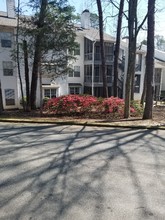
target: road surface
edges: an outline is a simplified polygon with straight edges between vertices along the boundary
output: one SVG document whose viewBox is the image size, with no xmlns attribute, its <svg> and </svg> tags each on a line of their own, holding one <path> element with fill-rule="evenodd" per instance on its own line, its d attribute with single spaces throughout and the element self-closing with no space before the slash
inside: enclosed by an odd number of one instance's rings
<svg viewBox="0 0 165 220">
<path fill-rule="evenodd" d="M 138 220 L 148 219 L 161 220 L 165 219 L 165 131 L 161 130 L 123 129 L 104 128 L 98 127 L 72 126 L 25 124 L 6 124 L 0 123 L 0 219 L 3 220 Z"/>
</svg>

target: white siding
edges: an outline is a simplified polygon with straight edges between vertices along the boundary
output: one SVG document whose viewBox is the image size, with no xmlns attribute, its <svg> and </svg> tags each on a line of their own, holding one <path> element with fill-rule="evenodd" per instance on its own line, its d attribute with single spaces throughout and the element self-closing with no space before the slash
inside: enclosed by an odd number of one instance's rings
<svg viewBox="0 0 165 220">
<path fill-rule="evenodd" d="M 164 91 L 165 91 L 165 69 L 163 69 L 162 74 L 162 79 L 161 90 Z"/>
<path fill-rule="evenodd" d="M 18 89 L 17 74 L 16 65 L 14 61 L 13 62 L 13 76 L 4 76 L 3 71 L 3 61 L 12 61 L 11 56 L 11 49 L 13 49 L 14 48 L 1 47 L 1 41 L 0 43 L 0 77 L 2 90 L 3 104 L 3 105 L 5 109 L 18 108 L 19 106 L 18 92 L 17 87 Z M 15 94 L 15 105 L 7 106 L 6 107 L 5 96 L 5 89 L 13 89 Z M 0 32 L 9 32 L 13 34 L 13 28 L 10 28 L 0 27 Z M 13 46 L 13 41 L 12 43 Z M 12 39 L 13 40 L 13 36 Z"/>
</svg>

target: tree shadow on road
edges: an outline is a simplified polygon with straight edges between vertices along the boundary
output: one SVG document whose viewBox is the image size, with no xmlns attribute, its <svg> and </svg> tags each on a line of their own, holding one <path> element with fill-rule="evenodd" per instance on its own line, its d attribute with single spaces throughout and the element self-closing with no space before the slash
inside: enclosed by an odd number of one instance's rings
<svg viewBox="0 0 165 220">
<path fill-rule="evenodd" d="M 1 157 L 0 168 L 0 213 L 1 219 L 10 219 L 14 220 L 31 219 L 97 219 L 95 220 L 109 219 L 108 216 L 116 217 L 124 219 L 123 213 L 125 213 L 125 219 L 131 219 L 131 214 L 134 215 L 134 219 L 145 219 L 152 217 L 155 219 L 160 219 L 162 213 L 156 208 L 152 210 L 153 204 L 158 202 L 159 196 L 162 198 L 164 180 L 162 175 L 164 167 L 163 158 L 165 155 L 165 149 L 163 145 L 164 139 L 159 135 L 159 131 L 149 130 L 123 129 L 114 129 L 79 126 L 24 126 L 22 128 L 18 127 L 7 128 L 1 129 L 1 140 L 0 153 Z M 159 185 L 159 191 L 156 190 Z M 117 211 L 121 209 L 121 213 Z"/>
</svg>

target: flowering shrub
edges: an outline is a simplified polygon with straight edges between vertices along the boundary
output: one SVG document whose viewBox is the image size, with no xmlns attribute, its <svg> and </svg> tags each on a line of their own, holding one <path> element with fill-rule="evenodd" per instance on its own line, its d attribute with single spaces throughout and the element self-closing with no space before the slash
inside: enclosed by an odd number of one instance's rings
<svg viewBox="0 0 165 220">
<path fill-rule="evenodd" d="M 112 96 L 112 97 L 104 99 L 102 104 L 104 108 L 104 112 L 107 113 L 117 113 L 121 116 L 123 115 L 124 105 L 124 101 L 123 99 L 117 98 Z"/>
<path fill-rule="evenodd" d="M 91 111 L 93 105 L 97 102 L 97 98 L 89 95 L 85 96 L 79 95 L 65 95 L 67 96 L 62 96 L 57 98 L 53 98 L 49 100 L 48 101 L 44 107 L 44 109 L 50 112 L 52 112 L 56 114 L 63 114 L 82 113 Z"/>
<path fill-rule="evenodd" d="M 50 99 L 46 102 L 44 106 L 44 110 L 50 113 L 59 114 L 71 115 L 76 114 L 82 114 L 87 115 L 91 117 L 95 114 L 103 116 L 110 115 L 114 117 L 118 117 L 122 118 L 124 114 L 124 100 L 119 98 L 114 97 L 106 98 L 97 98 L 93 96 L 89 95 L 65 95 L 67 96 L 63 96 L 55 98 Z M 138 104 L 133 103 L 130 108 L 131 115 L 136 116 L 137 116 L 138 108 Z"/>
</svg>

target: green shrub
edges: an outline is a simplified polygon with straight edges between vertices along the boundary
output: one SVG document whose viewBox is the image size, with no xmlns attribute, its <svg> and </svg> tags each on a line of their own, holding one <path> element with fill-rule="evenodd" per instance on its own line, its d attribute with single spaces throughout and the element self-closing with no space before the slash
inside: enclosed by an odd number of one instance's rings
<svg viewBox="0 0 165 220">
<path fill-rule="evenodd" d="M 132 113 L 132 116 L 138 116 L 142 115 L 143 111 L 144 110 L 142 105 L 140 104 L 140 100 L 132 100 L 131 103 L 131 108 L 132 108 L 136 111 Z"/>
<path fill-rule="evenodd" d="M 48 101 L 50 98 L 48 97 L 44 97 L 43 101 L 43 105 L 45 105 Z"/>
<path fill-rule="evenodd" d="M 24 97 L 24 101 L 25 107 L 27 104 L 27 99 L 25 95 Z M 23 106 L 23 101 L 21 97 L 20 101 L 20 105 Z"/>
</svg>

